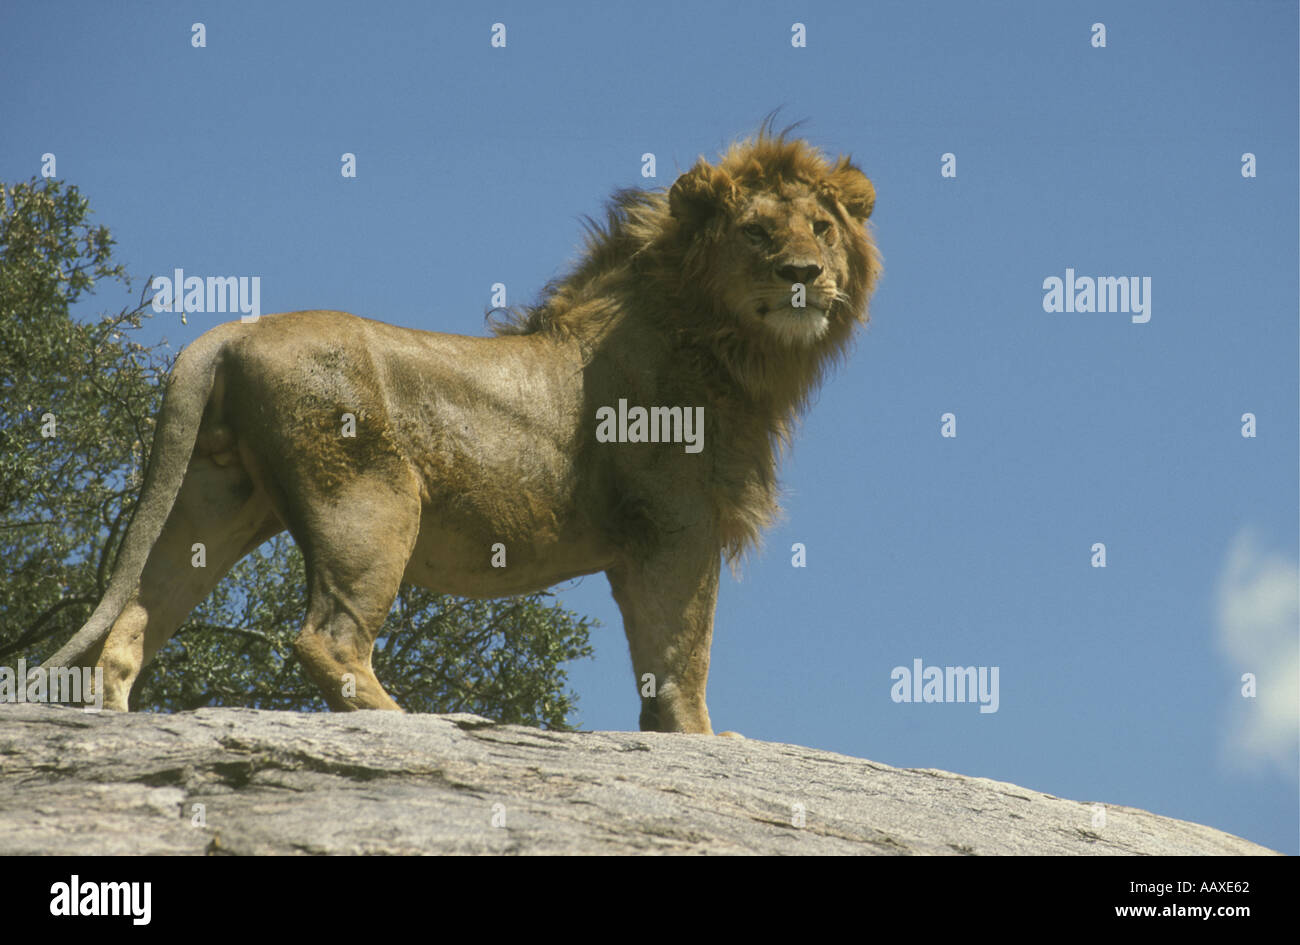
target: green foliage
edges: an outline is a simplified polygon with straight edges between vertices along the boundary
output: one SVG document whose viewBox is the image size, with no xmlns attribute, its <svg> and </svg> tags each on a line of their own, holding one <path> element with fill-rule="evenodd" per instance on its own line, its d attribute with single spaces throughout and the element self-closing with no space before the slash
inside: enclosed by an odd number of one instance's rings
<svg viewBox="0 0 1300 945">
<path fill-rule="evenodd" d="M 132 478 L 152 434 L 152 419 L 160 401 L 158 380 L 169 365 L 157 354 L 125 337 L 142 322 L 143 305 L 88 324 L 73 320 L 68 309 L 100 279 L 130 283 L 121 267 L 111 263 L 112 240 L 106 228 L 89 225 L 86 199 L 54 180 L 0 188 L 0 555 L 9 579 L 0 585 L 0 658 L 53 636 L 65 637 L 78 626 L 105 589 L 109 565 L 125 526 L 126 501 L 137 483 Z"/>
<path fill-rule="evenodd" d="M 130 339 L 149 312 L 145 303 L 87 324 L 73 319 L 68 308 L 104 278 L 131 285 L 122 267 L 111 262 L 113 241 L 107 228 L 89 225 L 86 198 L 53 180 L 0 187 L 0 557 L 9 579 L 0 585 L 0 659 L 9 665 L 20 655 L 32 660 L 49 655 L 82 624 L 103 592 L 137 493 L 170 358 Z M 555 606 L 544 593 L 497 601 L 460 600 L 404 585 L 382 631 L 373 660 L 376 673 L 392 696 L 410 712 L 472 712 L 508 722 L 565 728 L 576 699 L 566 688 L 565 662 L 591 655 L 587 632 L 594 623 Z M 302 558 L 284 533 L 241 562 L 145 669 L 131 696 L 132 708 L 173 711 L 212 705 L 252 705 L 264 708 L 320 710 L 325 704 L 301 671 L 290 645 L 306 610 Z M 50 414 L 56 435 L 42 436 Z"/>
</svg>

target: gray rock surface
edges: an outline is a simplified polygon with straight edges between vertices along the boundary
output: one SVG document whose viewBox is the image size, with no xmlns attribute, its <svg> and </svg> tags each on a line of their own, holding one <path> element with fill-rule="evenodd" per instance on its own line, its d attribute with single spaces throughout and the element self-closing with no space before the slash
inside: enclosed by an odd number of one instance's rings
<svg viewBox="0 0 1300 945">
<path fill-rule="evenodd" d="M 933 770 L 905 769 L 792 745 L 717 737 L 632 733 L 557 733 L 496 723 L 471 715 L 303 714 L 242 709 L 208 709 L 176 715 L 87 713 L 72 707 L 0 704 L 0 854 L 690 854 L 1266 854 L 1274 852 L 1219 830 L 1107 804 L 1103 823 L 1094 825 L 1095 804 L 1070 801 L 1005 783 Z"/>
</svg>

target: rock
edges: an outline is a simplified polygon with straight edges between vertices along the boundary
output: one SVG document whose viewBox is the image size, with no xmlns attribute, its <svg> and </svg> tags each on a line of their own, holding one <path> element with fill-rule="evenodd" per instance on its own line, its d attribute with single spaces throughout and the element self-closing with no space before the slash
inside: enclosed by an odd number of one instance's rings
<svg viewBox="0 0 1300 945">
<path fill-rule="evenodd" d="M 496 723 L 471 715 L 406 715 L 379 711 L 319 715 L 222 707 L 170 715 L 87 713 L 73 707 L 0 704 L 0 854 L 687 854 L 1269 854 L 1275 852 L 1218 830 L 1125 807 L 1105 805 L 1104 823 L 1093 824 L 1096 805 L 1066 800 L 1006 783 L 931 770 L 899 768 L 800 746 L 718 737 L 616 732 L 559 733 Z"/>
</svg>

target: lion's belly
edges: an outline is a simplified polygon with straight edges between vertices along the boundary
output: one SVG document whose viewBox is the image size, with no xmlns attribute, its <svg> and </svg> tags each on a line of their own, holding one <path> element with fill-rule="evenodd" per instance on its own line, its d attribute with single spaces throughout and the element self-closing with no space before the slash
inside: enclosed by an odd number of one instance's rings
<svg viewBox="0 0 1300 945">
<path fill-rule="evenodd" d="M 612 558 L 608 551 L 587 536 L 571 532 L 565 535 L 491 535 L 491 528 L 476 528 L 452 527 L 435 511 L 427 510 L 403 580 L 440 592 L 469 597 L 496 597 L 527 593 L 543 589 L 570 578 L 603 570 L 611 564 Z"/>
<path fill-rule="evenodd" d="M 440 592 L 477 597 L 505 596 L 543 589 L 571 577 L 605 569 L 613 559 L 598 530 L 589 526 L 577 478 L 565 463 L 537 464 L 538 448 L 521 451 L 523 457 L 534 457 L 531 463 L 517 455 L 510 469 L 481 457 L 478 462 L 461 462 L 441 470 L 441 476 L 424 478 L 420 530 L 405 573 L 405 580 Z M 503 444 L 486 456 L 509 455 Z"/>
</svg>

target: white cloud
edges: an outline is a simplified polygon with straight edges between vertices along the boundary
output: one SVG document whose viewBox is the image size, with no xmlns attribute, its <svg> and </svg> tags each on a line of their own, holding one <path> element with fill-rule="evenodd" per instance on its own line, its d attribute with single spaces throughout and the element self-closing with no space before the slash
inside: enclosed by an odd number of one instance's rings
<svg viewBox="0 0 1300 945">
<path fill-rule="evenodd" d="M 1228 712 L 1226 755 L 1234 764 L 1256 770 L 1273 767 L 1294 780 L 1300 761 L 1300 585 L 1297 575 L 1297 562 L 1279 554 L 1261 551 L 1254 536 L 1245 530 L 1234 539 L 1225 560 L 1217 588 L 1217 641 L 1235 678 L 1253 672 L 1257 681 L 1257 696 L 1253 699 L 1243 698 L 1239 681 Z"/>
</svg>

